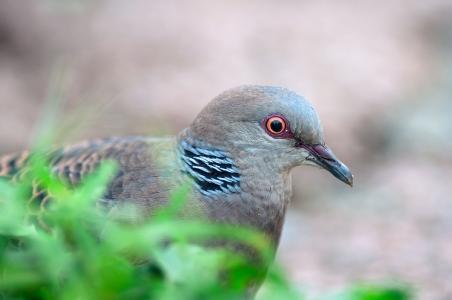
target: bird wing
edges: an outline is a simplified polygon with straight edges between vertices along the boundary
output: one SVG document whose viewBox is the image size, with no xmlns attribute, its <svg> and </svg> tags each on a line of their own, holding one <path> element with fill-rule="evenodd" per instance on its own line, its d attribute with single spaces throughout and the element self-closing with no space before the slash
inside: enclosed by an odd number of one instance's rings
<svg viewBox="0 0 452 300">
<path fill-rule="evenodd" d="M 121 202 L 131 202 L 147 210 L 151 209 L 167 199 L 167 193 L 170 188 L 165 182 L 174 169 L 174 164 L 169 164 L 158 157 L 172 157 L 173 151 L 172 141 L 163 139 L 149 139 L 141 137 L 122 137 L 87 141 L 51 152 L 47 157 L 54 173 L 72 187 L 76 186 L 105 160 L 112 160 L 117 162 L 119 169 L 110 184 L 103 198 L 98 201 L 110 207 Z M 27 168 L 27 162 L 30 157 L 30 152 L 22 152 L 0 157 L 0 176 L 12 180 L 18 180 Z M 31 200 L 40 202 L 42 207 L 46 203 L 49 197 L 37 184 L 33 189 Z"/>
<path fill-rule="evenodd" d="M 29 154 L 27 150 L 23 152 L 15 153 L 7 155 L 0 157 L 0 178 L 4 178 L 11 179 L 22 171 L 29 158 Z"/>
</svg>

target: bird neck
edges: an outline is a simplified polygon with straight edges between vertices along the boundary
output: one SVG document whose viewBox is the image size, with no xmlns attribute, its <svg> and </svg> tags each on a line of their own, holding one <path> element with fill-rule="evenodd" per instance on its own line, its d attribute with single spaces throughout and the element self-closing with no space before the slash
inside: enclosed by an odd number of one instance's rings
<svg viewBox="0 0 452 300">
<path fill-rule="evenodd" d="M 208 197 L 222 196 L 240 192 L 241 176 L 239 170 L 231 156 L 226 152 L 206 145 L 202 145 L 198 142 L 188 139 L 180 139 L 178 145 L 178 150 L 181 161 L 181 166 L 182 172 L 192 178 L 197 189 L 200 193 Z"/>
<path fill-rule="evenodd" d="M 178 139 L 178 149 L 181 165 L 181 170 L 193 180 L 195 188 L 206 198 L 204 202 L 213 218 L 217 220 L 222 219 L 227 222 L 254 227 L 267 233 L 277 245 L 281 231 L 286 209 L 291 193 L 290 175 L 288 171 L 281 172 L 277 165 L 273 160 L 251 155 L 245 151 L 236 151 L 216 148 L 191 137 L 187 132 L 183 132 Z M 222 207 L 228 207 L 228 215 L 218 209 Z"/>
<path fill-rule="evenodd" d="M 177 150 L 181 165 L 181 171 L 193 179 L 195 185 L 199 192 L 204 195 L 209 197 L 223 196 L 226 194 L 261 191 L 268 194 L 268 190 L 280 191 L 285 188 L 289 179 L 289 169 L 280 167 L 274 157 L 266 157 L 264 154 L 251 152 L 246 149 L 239 150 L 235 149 L 227 149 L 216 147 L 192 137 L 188 129 L 186 129 L 179 134 L 177 141 L 178 146 Z"/>
</svg>

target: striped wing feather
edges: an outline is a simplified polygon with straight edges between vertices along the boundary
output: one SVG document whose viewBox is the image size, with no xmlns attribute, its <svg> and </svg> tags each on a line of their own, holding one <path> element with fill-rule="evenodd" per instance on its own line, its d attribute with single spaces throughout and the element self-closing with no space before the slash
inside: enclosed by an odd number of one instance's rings
<svg viewBox="0 0 452 300">
<path fill-rule="evenodd" d="M 150 144 L 146 139 L 138 137 L 116 138 L 89 141 L 57 150 L 49 154 L 49 161 L 55 174 L 66 181 L 71 186 L 76 186 L 102 162 L 108 159 L 116 160 L 120 169 L 110 184 L 104 197 L 100 201 L 105 203 L 109 206 L 124 201 L 131 201 L 147 210 L 159 202 L 163 198 L 166 191 L 159 183 L 159 176 L 153 163 L 151 157 Z M 29 158 L 29 152 L 22 152 L 0 157 L 0 176 L 15 181 L 26 171 Z M 36 182 L 33 187 L 31 201 L 39 201 L 41 208 L 45 206 L 49 198 Z"/>
</svg>

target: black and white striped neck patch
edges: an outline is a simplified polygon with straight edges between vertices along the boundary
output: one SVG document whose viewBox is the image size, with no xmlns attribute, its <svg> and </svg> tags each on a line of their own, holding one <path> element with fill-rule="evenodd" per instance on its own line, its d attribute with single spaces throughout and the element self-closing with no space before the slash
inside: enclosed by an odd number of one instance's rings
<svg viewBox="0 0 452 300">
<path fill-rule="evenodd" d="M 237 193 L 240 192 L 240 174 L 232 159 L 223 151 L 194 146 L 185 141 L 180 141 L 180 155 L 182 162 L 182 171 L 193 179 L 197 189 L 203 194 L 207 196 L 215 196 L 225 194 Z"/>
</svg>

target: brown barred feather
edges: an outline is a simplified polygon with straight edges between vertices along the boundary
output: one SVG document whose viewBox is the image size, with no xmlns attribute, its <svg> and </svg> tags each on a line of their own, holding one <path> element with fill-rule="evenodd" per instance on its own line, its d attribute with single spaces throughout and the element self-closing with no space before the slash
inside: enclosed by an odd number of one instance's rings
<svg viewBox="0 0 452 300">
<path fill-rule="evenodd" d="M 27 151 L 23 151 L 23 152 L 11 154 L 1 157 L 0 158 L 0 177 L 4 177 L 11 178 L 18 174 L 26 164 L 29 157 L 29 152 Z"/>
<path fill-rule="evenodd" d="M 141 137 L 126 137 L 122 138 L 112 138 L 87 141 L 51 152 L 47 157 L 54 173 L 71 187 L 77 186 L 86 176 L 92 172 L 105 160 L 115 160 L 119 166 L 119 170 L 109 186 L 104 196 L 100 201 L 110 207 L 120 203 L 132 202 L 145 212 L 161 204 L 166 201 L 169 188 L 158 180 L 169 176 L 163 176 L 158 171 L 163 168 L 159 165 L 158 159 L 152 159 L 152 148 L 162 143 L 172 143 L 172 140 L 151 141 Z M 0 176 L 12 181 L 18 181 L 27 171 L 27 162 L 30 156 L 29 152 L 21 152 L 0 157 Z M 51 198 L 41 187 L 38 181 L 34 181 L 32 187 L 29 204 L 34 210 L 43 211 Z"/>
</svg>

